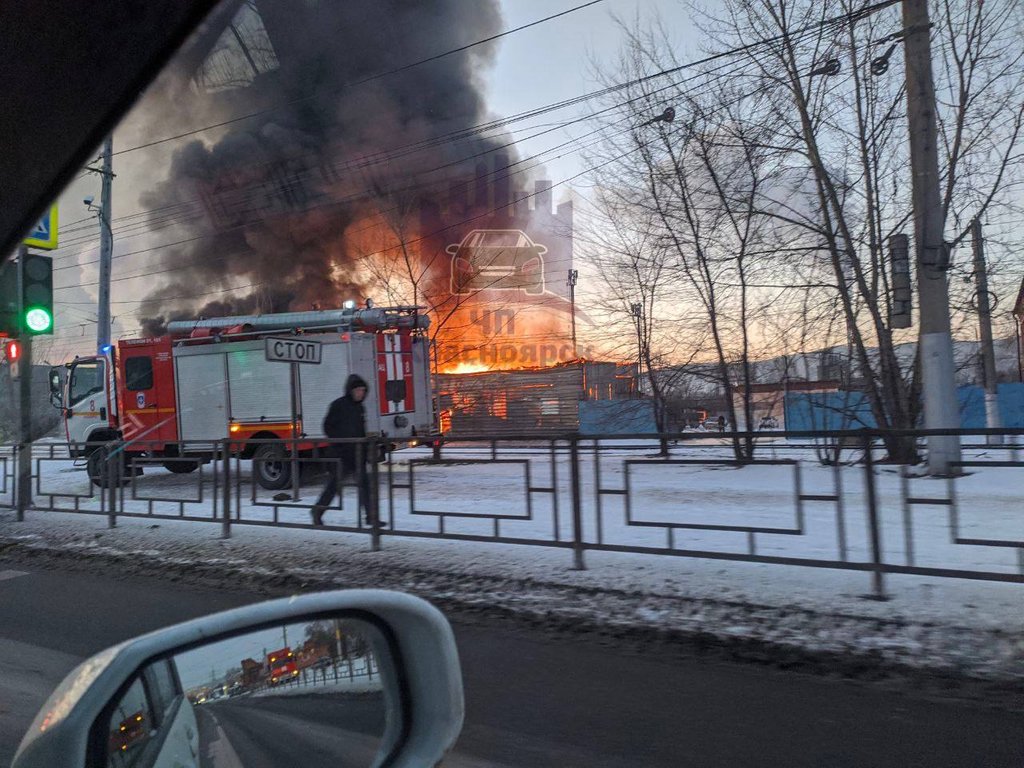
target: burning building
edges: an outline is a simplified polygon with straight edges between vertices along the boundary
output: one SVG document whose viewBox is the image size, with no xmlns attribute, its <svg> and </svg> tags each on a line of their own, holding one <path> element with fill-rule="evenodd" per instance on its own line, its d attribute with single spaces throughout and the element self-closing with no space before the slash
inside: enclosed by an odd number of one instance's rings
<svg viewBox="0 0 1024 768">
<path fill-rule="evenodd" d="M 169 133 L 197 134 L 177 147 L 163 179 L 147 184 L 140 196 L 151 232 L 174 230 L 173 240 L 154 249 L 161 263 L 153 265 L 161 283 L 147 294 L 139 307 L 139 321 L 147 335 L 160 334 L 170 320 L 202 316 L 307 310 L 313 305 L 337 307 L 345 299 L 372 296 L 380 303 L 418 303 L 435 274 L 421 275 L 419 256 L 410 253 L 419 207 L 447 190 L 451 179 L 474 175 L 475 163 L 510 145 L 500 130 L 479 130 L 488 116 L 477 73 L 492 60 L 495 42 L 466 46 L 495 35 L 501 26 L 498 0 L 469 3 L 445 0 L 413 5 L 399 0 L 352 3 L 297 3 L 290 0 L 250 0 L 222 6 L 219 22 L 199 31 L 151 90 L 130 127 L 141 144 L 162 141 Z M 220 126 L 214 131 L 196 130 L 196 123 Z"/>
<path fill-rule="evenodd" d="M 491 165 L 478 163 L 475 177 L 452 184 L 448 195 L 442 200 L 425 200 L 420 208 L 421 258 L 432 277 L 425 291 L 434 316 L 437 369 L 442 372 L 471 372 L 546 367 L 576 359 L 579 355 L 572 342 L 574 306 L 570 300 L 567 277 L 573 266 L 573 208 L 571 200 L 553 207 L 551 183 L 537 180 L 531 189 L 524 188 L 505 154 L 497 154 Z"/>
<path fill-rule="evenodd" d="M 223 24 L 201 31 L 155 87 L 150 122 L 140 129 L 142 143 L 195 127 L 179 123 L 182 115 L 220 126 L 215 133 L 198 135 L 175 150 L 167 175 L 140 196 L 154 231 L 175 227 L 174 241 L 159 249 L 161 283 L 140 303 L 139 321 L 147 335 L 160 335 L 171 320 L 208 316 L 298 311 L 314 306 L 337 307 L 344 299 L 370 297 L 380 304 L 424 305 L 431 316 L 434 370 L 439 374 L 440 411 L 455 432 L 476 424 L 545 431 L 579 423 L 578 404 L 602 393 L 635 393 L 635 377 L 626 385 L 622 367 L 576 362 L 588 356 L 574 344 L 576 311 L 567 279 L 573 269 L 573 202 L 555 204 L 552 183 L 534 179 L 502 127 L 490 127 L 478 73 L 492 61 L 496 43 L 474 44 L 492 37 L 502 28 L 498 1 L 434 0 L 416 5 L 397 0 L 355 3 L 296 3 L 292 0 L 250 0 L 221 11 Z M 612 387 L 589 385 L 604 376 Z M 463 381 L 448 374 L 473 373 Z"/>
<path fill-rule="evenodd" d="M 440 429 L 452 437 L 516 435 L 562 435 L 578 432 L 586 418 L 587 405 L 600 401 L 629 400 L 637 396 L 635 364 L 622 365 L 606 362 L 590 362 L 581 360 L 548 367 L 499 371 L 438 374 L 437 383 Z M 595 431 L 613 431 L 615 425 L 605 418 L 606 428 Z"/>
</svg>

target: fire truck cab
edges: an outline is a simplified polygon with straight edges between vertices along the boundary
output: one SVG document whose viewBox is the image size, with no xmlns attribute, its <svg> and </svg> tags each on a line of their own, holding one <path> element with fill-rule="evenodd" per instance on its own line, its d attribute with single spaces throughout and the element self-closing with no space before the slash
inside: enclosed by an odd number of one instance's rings
<svg viewBox="0 0 1024 768">
<path fill-rule="evenodd" d="M 289 681 L 299 675 L 299 671 L 295 661 L 294 654 L 288 646 L 269 653 L 266 658 L 268 672 L 271 685 L 278 685 Z"/>
<path fill-rule="evenodd" d="M 429 355 L 428 318 L 415 307 L 374 308 L 370 307 L 172 322 L 163 337 L 120 340 L 106 355 L 77 358 L 70 364 L 61 389 L 60 377 L 50 379 L 63 410 L 66 433 L 73 456 L 87 458 L 90 477 L 99 485 L 103 483 L 102 452 L 98 450 L 106 441 L 124 441 L 124 454 L 166 458 L 164 465 L 171 472 L 186 473 L 212 458 L 215 444 L 230 439 L 233 451 L 255 461 L 255 478 L 264 489 L 281 489 L 291 484 L 291 441 L 298 439 L 299 456 L 310 454 L 323 438 L 322 421 L 331 402 L 342 395 L 347 377 L 355 372 L 371 383 L 365 404 L 368 436 L 427 438 L 435 432 Z"/>
</svg>

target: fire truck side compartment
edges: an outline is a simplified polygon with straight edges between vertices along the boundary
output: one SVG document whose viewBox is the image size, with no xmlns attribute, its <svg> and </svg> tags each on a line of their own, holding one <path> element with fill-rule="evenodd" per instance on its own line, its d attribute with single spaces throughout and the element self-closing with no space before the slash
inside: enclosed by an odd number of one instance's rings
<svg viewBox="0 0 1024 768">
<path fill-rule="evenodd" d="M 430 357 L 430 341 L 425 337 L 414 337 L 412 341 L 413 347 L 413 371 L 416 395 L 415 417 L 413 424 L 418 435 L 431 435 L 435 430 L 436 418 L 434 413 L 435 407 L 435 402 L 431 378 Z"/>
<path fill-rule="evenodd" d="M 227 354 L 230 411 L 228 420 L 245 424 L 260 422 L 280 424 L 291 423 L 291 399 L 290 364 L 266 361 L 264 340 L 231 343 L 232 350 Z"/>
<path fill-rule="evenodd" d="M 318 365 L 305 365 L 300 367 L 299 373 L 303 423 L 303 430 L 309 436 L 318 438 L 323 437 L 322 423 L 331 402 L 344 394 L 344 385 L 352 369 L 349 357 L 351 344 L 341 343 L 341 338 L 335 337 L 331 341 L 325 340 L 322 350 L 322 362 Z"/>
<path fill-rule="evenodd" d="M 282 423 L 291 423 L 290 364 L 265 361 L 263 340 L 247 340 L 236 342 L 179 346 L 174 349 L 180 437 L 184 440 L 217 440 L 229 437 L 229 427 L 232 422 L 250 426 L 265 423 L 280 434 Z M 342 336 L 333 334 L 308 334 L 303 337 L 323 343 L 321 364 L 299 365 L 299 412 L 302 417 L 302 431 L 306 437 L 323 438 L 322 422 L 331 402 L 344 393 L 345 382 L 351 372 L 359 372 L 370 384 L 365 406 L 368 434 L 386 434 L 390 436 L 409 436 L 412 424 L 424 432 L 430 432 L 429 366 L 425 356 L 426 345 L 413 348 L 424 359 L 414 359 L 414 412 L 381 414 L 381 393 L 375 373 L 379 367 L 375 335 L 356 332 Z"/>
<path fill-rule="evenodd" d="M 174 349 L 179 433 L 182 440 L 220 440 L 228 437 L 228 378 L 225 345 L 216 347 L 210 346 L 178 347 Z"/>
</svg>

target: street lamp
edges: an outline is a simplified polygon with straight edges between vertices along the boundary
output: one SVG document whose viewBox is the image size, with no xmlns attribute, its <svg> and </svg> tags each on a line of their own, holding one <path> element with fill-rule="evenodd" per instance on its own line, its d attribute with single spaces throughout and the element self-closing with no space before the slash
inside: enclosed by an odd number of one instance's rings
<svg viewBox="0 0 1024 768">
<path fill-rule="evenodd" d="M 578 280 L 578 270 L 570 269 L 567 275 L 567 286 L 569 287 L 571 310 L 571 319 L 573 358 L 577 359 L 579 358 L 577 346 L 575 309 L 575 290 Z"/>
<path fill-rule="evenodd" d="M 643 126 L 651 125 L 658 122 L 672 123 L 676 115 L 674 107 L 669 106 L 660 114 L 652 118 L 641 124 L 641 128 Z"/>
</svg>

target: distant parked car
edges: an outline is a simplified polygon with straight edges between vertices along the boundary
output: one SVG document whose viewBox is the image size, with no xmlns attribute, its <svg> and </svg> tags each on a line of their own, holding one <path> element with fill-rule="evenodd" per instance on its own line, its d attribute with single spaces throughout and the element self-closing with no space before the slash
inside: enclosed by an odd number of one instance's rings
<svg viewBox="0 0 1024 768">
<path fill-rule="evenodd" d="M 484 290 L 522 290 L 529 295 L 542 295 L 545 290 L 544 266 L 543 257 L 547 252 L 546 246 L 535 244 L 522 230 L 473 230 L 465 236 L 460 243 L 447 246 L 446 252 L 453 256 L 451 271 L 451 290 L 453 294 L 465 295 Z"/>
</svg>

